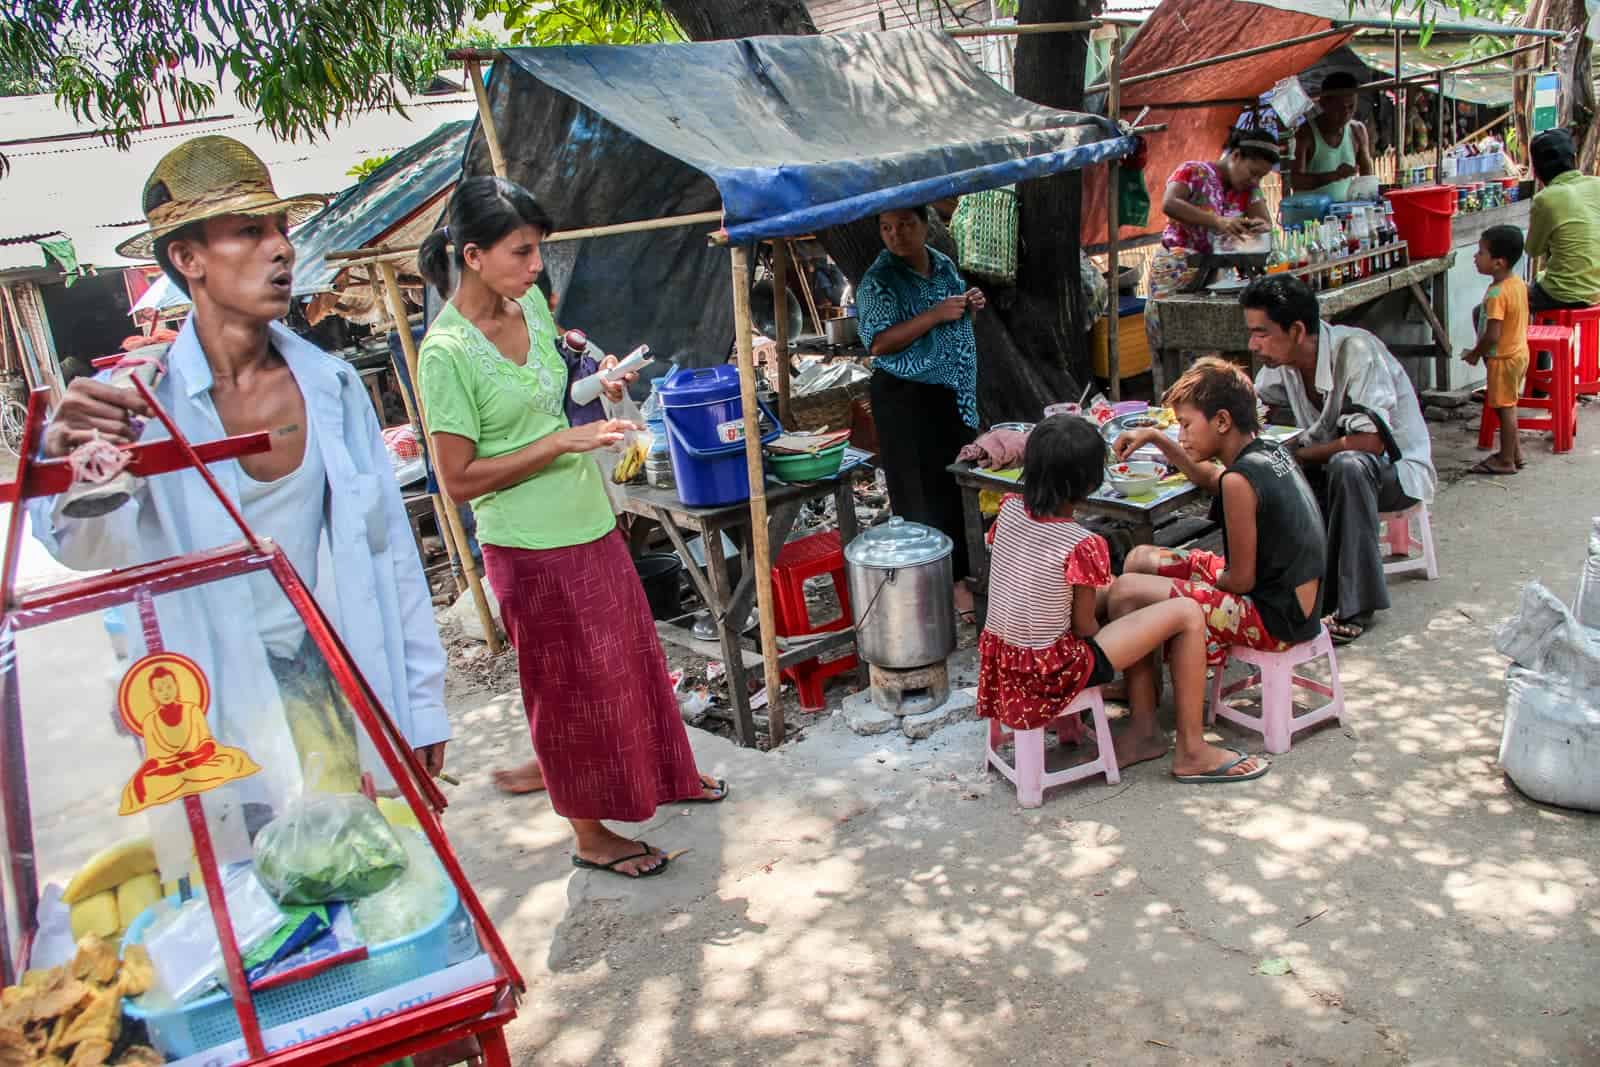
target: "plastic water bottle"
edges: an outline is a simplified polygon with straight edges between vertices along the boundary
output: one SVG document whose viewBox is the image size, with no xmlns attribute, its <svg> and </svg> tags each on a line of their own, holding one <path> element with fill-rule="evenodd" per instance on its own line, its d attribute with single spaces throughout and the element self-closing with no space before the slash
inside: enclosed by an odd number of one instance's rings
<svg viewBox="0 0 1600 1067">
<path fill-rule="evenodd" d="M 1600 631 L 1600 515 L 1592 518 L 1592 528 L 1588 543 L 1585 565 L 1580 575 L 1577 594 L 1574 604 L 1574 614 L 1578 621 L 1587 627 Z"/>
<path fill-rule="evenodd" d="M 447 927 L 447 965 L 452 966 L 472 958 L 479 954 L 481 950 L 471 919 L 466 909 L 458 903 L 456 910 L 449 920 Z"/>
</svg>

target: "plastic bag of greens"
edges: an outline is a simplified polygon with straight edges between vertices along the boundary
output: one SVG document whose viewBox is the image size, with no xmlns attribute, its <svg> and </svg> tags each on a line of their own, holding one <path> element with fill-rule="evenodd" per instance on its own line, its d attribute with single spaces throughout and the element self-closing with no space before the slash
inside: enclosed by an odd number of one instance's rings
<svg viewBox="0 0 1600 1067">
<path fill-rule="evenodd" d="M 360 794 L 307 794 L 261 830 L 254 841 L 256 873 L 265 887 L 280 904 L 311 905 L 360 899 L 385 889 L 407 868 L 406 850 L 375 804 Z"/>
<path fill-rule="evenodd" d="M 354 902 L 351 907 L 357 931 L 368 946 L 378 946 L 410 936 L 439 922 L 451 906 L 452 886 L 447 875 L 424 837 L 414 832 L 401 831 L 400 835 L 408 860 L 405 873 L 380 892 Z"/>
</svg>

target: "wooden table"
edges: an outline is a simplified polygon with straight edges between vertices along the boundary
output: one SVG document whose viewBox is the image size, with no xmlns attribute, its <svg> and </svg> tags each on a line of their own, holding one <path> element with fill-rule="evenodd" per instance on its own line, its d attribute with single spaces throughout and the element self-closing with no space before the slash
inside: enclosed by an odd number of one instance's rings
<svg viewBox="0 0 1600 1067">
<path fill-rule="evenodd" d="M 1161 348 L 1152 354 L 1152 371 L 1155 396 L 1160 397 L 1182 372 L 1183 352 L 1248 353 L 1249 339 L 1244 313 L 1235 294 L 1224 295 L 1200 293 L 1175 295 L 1151 301 L 1160 320 Z M 1398 291 L 1408 291 L 1428 322 L 1443 360 L 1451 358 L 1451 348 L 1444 322 L 1448 321 L 1447 273 L 1455 263 L 1455 251 L 1440 257 L 1418 261 L 1404 267 L 1316 294 L 1325 320 L 1330 320 Z M 1423 282 L 1429 282 L 1432 297 L 1422 289 Z"/>
<path fill-rule="evenodd" d="M 675 491 L 629 484 L 621 495 L 620 506 L 628 513 L 659 522 L 667 534 L 715 623 L 719 638 L 714 643 L 696 638 L 690 625 L 658 621 L 657 629 L 663 641 L 725 663 L 737 739 L 748 748 L 756 745 L 755 728 L 748 687 L 749 672 L 763 669 L 760 648 L 741 634 L 756 598 L 749 502 L 711 508 L 691 507 L 680 502 Z M 776 560 L 804 504 L 830 496 L 834 497 L 841 544 L 849 544 L 858 533 L 853 493 L 848 472 L 835 479 L 806 485 L 768 484 L 768 535 L 772 560 Z M 780 650 L 780 666 L 785 667 L 855 649 L 854 628 L 842 630 Z M 721 545 L 725 533 L 740 551 L 741 578 L 734 586 Z M 697 564 L 688 546 L 688 536 L 700 535 L 705 552 L 705 567 Z"/>
<path fill-rule="evenodd" d="M 1203 495 L 1198 487 L 1185 479 L 1160 485 L 1157 492 L 1147 497 L 1124 497 L 1104 486 L 1076 508 L 1077 514 L 1102 516 L 1131 523 L 1134 545 L 1153 544 L 1157 529 L 1168 524 L 1182 511 L 1198 502 Z M 982 628 L 986 615 L 989 552 L 978 495 L 985 490 L 1007 493 L 1020 493 L 1023 486 L 1020 474 L 1014 478 L 958 462 L 948 468 L 962 491 L 964 528 L 972 579 L 976 579 L 975 597 L 978 627 Z M 1267 427 L 1264 433 L 1281 444 L 1294 438 L 1302 431 L 1291 427 Z"/>
<path fill-rule="evenodd" d="M 1023 484 L 1020 477 L 1008 478 L 963 462 L 948 467 L 962 491 L 964 528 L 971 577 L 975 580 L 976 623 L 981 630 L 986 618 L 989 552 L 979 498 L 983 490 L 1004 493 L 1020 493 Z M 1166 487 L 1148 498 L 1125 498 L 1112 494 L 1103 487 L 1076 509 L 1079 514 L 1097 515 L 1132 522 L 1134 544 L 1152 544 L 1157 528 L 1170 522 L 1179 512 L 1197 501 L 1200 491 L 1192 482 L 1185 481 Z"/>
</svg>

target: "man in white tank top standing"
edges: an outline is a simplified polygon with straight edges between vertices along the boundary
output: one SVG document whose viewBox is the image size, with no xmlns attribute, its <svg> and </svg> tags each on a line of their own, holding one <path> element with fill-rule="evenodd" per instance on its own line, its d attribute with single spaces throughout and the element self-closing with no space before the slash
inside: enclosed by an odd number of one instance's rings
<svg viewBox="0 0 1600 1067">
<path fill-rule="evenodd" d="M 1335 202 L 1348 201 L 1351 179 L 1359 175 L 1372 175 L 1375 171 L 1369 134 L 1364 124 L 1355 118 L 1357 78 L 1347 72 L 1335 71 L 1324 79 L 1319 91 L 1319 114 L 1303 125 L 1296 134 L 1292 182 L 1294 193 L 1326 193 Z"/>
<path fill-rule="evenodd" d="M 211 466 L 212 472 L 255 531 L 274 540 L 319 600 L 331 593 L 330 617 L 356 664 L 430 774 L 442 770 L 450 726 L 443 704 L 444 657 L 426 583 L 372 406 L 354 369 L 295 335 L 280 320 L 289 312 L 295 251 L 287 230 L 322 208 L 321 197 L 278 197 L 264 163 L 231 137 L 207 136 L 184 142 L 162 159 L 143 187 L 143 210 L 150 229 L 118 247 L 128 259 L 155 259 L 195 308 L 168 352 L 154 394 L 187 438 L 196 443 L 263 431 L 272 436 L 271 451 Z M 164 645 L 197 658 L 222 699 L 211 715 L 217 739 L 299 755 L 268 768 L 278 788 L 294 790 L 320 753 L 309 787 L 333 792 L 356 789 L 362 768 L 381 771 L 367 758 L 350 710 L 301 620 L 268 572 L 155 598 Z M 196 471 L 180 471 L 136 483 L 86 507 L 70 493 L 29 503 L 33 533 L 59 561 L 76 569 L 124 567 L 235 543 L 240 533 Z M 86 377 L 71 382 L 46 433 L 44 452 L 63 457 L 96 436 L 118 444 L 167 436 L 133 389 Z M 318 556 L 325 544 L 333 573 L 319 574 Z"/>
</svg>

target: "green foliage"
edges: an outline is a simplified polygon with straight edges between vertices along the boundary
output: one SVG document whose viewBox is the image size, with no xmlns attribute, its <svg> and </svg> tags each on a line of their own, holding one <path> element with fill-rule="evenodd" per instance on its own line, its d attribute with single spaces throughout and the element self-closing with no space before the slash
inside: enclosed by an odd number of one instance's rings
<svg viewBox="0 0 1600 1067">
<path fill-rule="evenodd" d="M 403 85 L 415 81 L 417 63 L 397 43 L 407 34 L 447 40 L 463 19 L 465 0 L 163 0 L 28 0 L 7 4 L 0 26 L 0 68 L 28 71 L 53 70 L 56 99 L 80 120 L 106 126 L 121 147 L 144 121 L 148 94 L 155 89 L 188 113 L 201 113 L 214 103 L 216 81 L 230 77 L 241 102 L 260 113 L 267 128 L 282 139 L 310 139 L 327 135 L 334 124 L 356 111 L 398 104 L 392 72 Z M 67 28 L 86 46 L 74 55 Z"/>
<path fill-rule="evenodd" d="M 616 44 L 622 45 L 684 40 L 683 33 L 658 0 L 478 0 L 478 16 L 500 13 L 515 45 Z"/>
<path fill-rule="evenodd" d="M 393 158 L 392 154 L 384 154 L 365 158 L 346 171 L 346 175 L 360 181 L 366 178 Z"/>
<path fill-rule="evenodd" d="M 453 49 L 493 48 L 509 42 L 487 29 L 479 27 L 458 31 L 445 38 L 424 36 L 410 31 L 402 34 L 396 43 L 396 48 L 408 58 L 414 71 L 404 84 L 414 93 L 424 92 L 437 76 L 441 74 L 458 81 L 464 76 L 460 65 L 446 58 L 446 52 Z"/>
</svg>

